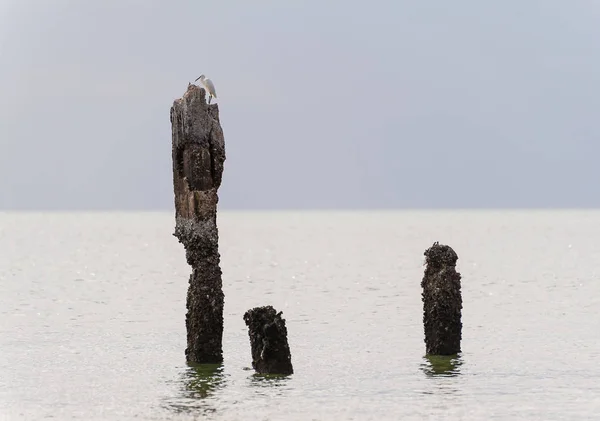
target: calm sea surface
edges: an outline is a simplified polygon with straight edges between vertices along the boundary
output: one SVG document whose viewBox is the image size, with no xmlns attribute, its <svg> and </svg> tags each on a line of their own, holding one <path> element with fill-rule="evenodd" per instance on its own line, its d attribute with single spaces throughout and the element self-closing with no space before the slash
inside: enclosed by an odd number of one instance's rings
<svg viewBox="0 0 600 421">
<path fill-rule="evenodd" d="M 185 300 L 190 267 L 185 263 L 184 249 L 173 236 L 173 213 L 0 213 L 0 420 L 339 420 L 600 420 L 600 211 L 412 211 L 408 212 L 254 212 L 221 212 L 218 219 L 225 297 L 224 365 L 189 368 L 185 361 Z M 464 304 L 462 354 L 454 360 L 428 360 L 424 356 L 420 281 L 423 275 L 423 252 L 435 241 L 450 245 L 458 252 Z M 284 312 L 295 374 L 286 378 L 263 378 L 252 374 L 248 334 L 241 315 L 251 307 L 269 304 Z"/>
</svg>

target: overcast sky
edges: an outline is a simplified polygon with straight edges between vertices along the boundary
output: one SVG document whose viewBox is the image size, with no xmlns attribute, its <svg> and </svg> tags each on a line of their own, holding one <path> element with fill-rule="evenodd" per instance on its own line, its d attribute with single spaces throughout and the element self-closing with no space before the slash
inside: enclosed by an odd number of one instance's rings
<svg viewBox="0 0 600 421">
<path fill-rule="evenodd" d="M 170 107 L 196 77 L 204 73 L 216 84 L 227 153 L 220 208 L 600 207 L 600 0 L 313 1 L 87 0 L 0 0 L 0 209 L 169 209 L 173 208 Z"/>
</svg>

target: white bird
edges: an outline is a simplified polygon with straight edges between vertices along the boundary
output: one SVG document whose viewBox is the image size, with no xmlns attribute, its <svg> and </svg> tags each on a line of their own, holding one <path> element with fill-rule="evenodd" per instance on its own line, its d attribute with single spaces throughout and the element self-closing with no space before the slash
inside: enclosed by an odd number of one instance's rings
<svg viewBox="0 0 600 421">
<path fill-rule="evenodd" d="M 196 81 L 200 80 L 203 85 L 208 92 L 209 94 L 209 99 L 208 104 L 210 104 L 212 97 L 218 98 L 217 97 L 217 96 L 215 88 L 213 82 L 202 74 L 202 75 L 198 77 L 195 81 Z"/>
</svg>

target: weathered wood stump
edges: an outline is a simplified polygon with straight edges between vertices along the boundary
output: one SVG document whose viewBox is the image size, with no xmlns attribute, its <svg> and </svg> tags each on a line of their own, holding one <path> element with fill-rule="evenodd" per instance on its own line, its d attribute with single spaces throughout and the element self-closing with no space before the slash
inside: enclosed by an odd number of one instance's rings
<svg viewBox="0 0 600 421">
<path fill-rule="evenodd" d="M 175 235 L 186 250 L 186 260 L 192 268 L 187 296 L 187 312 L 186 317 L 187 339 L 186 358 L 189 362 L 204 363 L 222 363 L 223 306 L 224 302 L 218 245 L 218 232 L 216 222 L 218 197 L 217 191 L 221 183 L 225 157 L 225 149 L 223 132 L 219 120 L 218 104 L 207 105 L 205 90 L 195 85 L 189 84 L 183 98 L 175 100 L 170 112 L 172 131 L 172 154 L 176 220 Z"/>
<path fill-rule="evenodd" d="M 423 253 L 426 257 L 426 269 L 421 285 L 423 289 L 422 296 L 424 313 L 423 318 L 426 348 L 426 353 L 430 355 L 453 355 L 461 352 L 460 344 L 462 327 L 461 316 L 462 305 L 461 288 L 461 276 L 455 269 L 458 256 L 452 248 L 446 245 L 441 245 L 437 242 Z"/>
<path fill-rule="evenodd" d="M 293 374 L 293 369 L 291 361 L 291 355 L 287 338 L 287 332 L 285 321 L 281 316 L 282 312 L 278 312 L 271 306 L 257 307 L 247 311 L 243 317 L 248 329 L 250 339 L 252 359 L 252 366 L 258 374 L 275 374 L 286 375 Z"/>
</svg>

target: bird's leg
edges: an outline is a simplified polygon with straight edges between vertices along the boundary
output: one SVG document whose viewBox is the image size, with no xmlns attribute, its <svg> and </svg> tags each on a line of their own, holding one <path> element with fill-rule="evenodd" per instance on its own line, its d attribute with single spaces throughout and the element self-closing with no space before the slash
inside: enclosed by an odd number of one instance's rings
<svg viewBox="0 0 600 421">
<path fill-rule="evenodd" d="M 210 105 L 212 97 L 213 96 L 209 94 L 209 99 L 208 104 Z"/>
</svg>

